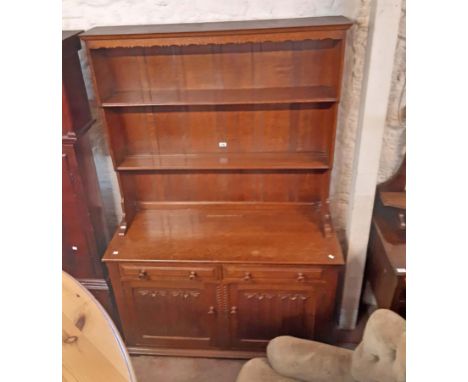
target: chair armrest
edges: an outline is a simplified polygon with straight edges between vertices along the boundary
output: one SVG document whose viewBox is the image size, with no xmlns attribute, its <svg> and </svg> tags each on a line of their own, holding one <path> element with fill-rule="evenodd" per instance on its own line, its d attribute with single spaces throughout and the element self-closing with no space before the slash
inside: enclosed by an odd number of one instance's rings
<svg viewBox="0 0 468 382">
<path fill-rule="evenodd" d="M 268 360 L 273 369 L 280 374 L 288 377 L 310 382 L 353 382 L 350 372 L 351 367 L 352 351 L 350 350 L 312 341 L 300 339 L 288 336 L 281 336 L 274 339 L 268 344 L 267 353 Z"/>
</svg>

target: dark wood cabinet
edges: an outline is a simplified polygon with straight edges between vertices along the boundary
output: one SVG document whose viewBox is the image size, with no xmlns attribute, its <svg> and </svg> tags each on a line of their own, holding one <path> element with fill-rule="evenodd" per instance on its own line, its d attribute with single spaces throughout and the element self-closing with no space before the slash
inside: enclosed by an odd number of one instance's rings
<svg viewBox="0 0 468 382">
<path fill-rule="evenodd" d="M 138 324 L 138 332 L 136 333 L 135 344 L 162 347 L 168 346 L 176 348 L 209 348 L 216 345 L 215 340 L 216 313 L 215 286 L 201 283 L 196 286 L 190 286 L 186 283 L 152 284 L 146 285 L 125 285 L 125 292 L 129 308 L 135 315 L 135 319 Z"/>
<path fill-rule="evenodd" d="M 102 278 L 102 271 L 99 263 L 99 259 L 88 255 L 97 252 L 97 247 L 93 240 L 88 240 L 89 236 L 93 234 L 90 220 L 88 215 L 83 214 L 87 207 L 83 187 L 80 180 L 80 172 L 78 166 L 75 148 L 73 144 L 68 145 L 62 145 L 62 209 L 63 213 L 62 224 L 62 267 L 64 270 L 78 278 L 88 278 L 97 277 Z"/>
<path fill-rule="evenodd" d="M 255 284 L 248 285 L 240 283 L 229 285 L 229 309 L 232 339 L 231 344 L 233 348 L 241 348 L 264 350 L 269 340 L 279 335 L 291 335 L 303 338 L 314 338 L 314 327 L 316 296 L 313 288 L 288 286 L 278 286 L 273 279 L 271 283 Z"/>
<path fill-rule="evenodd" d="M 323 330 L 329 322 L 333 310 L 337 276 L 334 267 L 300 266 L 223 265 L 206 263 L 139 263 L 118 262 L 110 264 L 114 286 L 120 297 L 122 321 L 131 351 L 141 352 L 142 347 L 146 352 L 167 353 L 164 349 L 202 349 L 215 351 L 220 349 L 243 350 L 262 352 L 270 339 L 278 335 L 292 335 L 304 338 L 317 338 L 316 330 Z M 217 351 L 210 354 L 219 355 L 229 354 Z"/>
<path fill-rule="evenodd" d="M 370 285 L 378 307 L 393 310 L 402 316 L 406 317 L 406 158 L 396 174 L 390 179 L 377 187 L 368 250 L 366 269 L 366 278 Z"/>
<path fill-rule="evenodd" d="M 193 348 L 207 348 L 214 347 L 216 335 L 215 329 L 217 320 L 218 309 L 216 299 L 216 268 L 207 266 L 188 266 L 133 264 L 122 263 L 119 267 L 122 293 L 128 307 L 127 314 L 123 320 L 131 330 L 128 331 L 127 339 L 132 345 L 143 346 Z"/>
<path fill-rule="evenodd" d="M 78 55 L 81 45 L 78 35 L 81 31 L 62 31 L 62 38 L 62 269 L 76 278 L 91 291 L 118 323 L 116 313 L 101 260 L 106 247 L 108 234 L 101 204 L 97 175 L 92 155 L 92 150 L 89 135 L 89 131 L 94 121 L 91 115 Z"/>
<path fill-rule="evenodd" d="M 344 259 L 328 213 L 328 199 L 346 32 L 352 23 L 343 16 L 284 20 L 127 27 L 96 27 L 81 36 L 86 45 L 97 100 L 105 126 L 122 197 L 123 219 L 104 256 L 109 269 L 127 343 L 132 353 L 243 357 L 263 352 L 269 339 L 281 334 L 291 334 L 306 338 L 323 338 L 333 323 L 337 283 Z"/>
</svg>

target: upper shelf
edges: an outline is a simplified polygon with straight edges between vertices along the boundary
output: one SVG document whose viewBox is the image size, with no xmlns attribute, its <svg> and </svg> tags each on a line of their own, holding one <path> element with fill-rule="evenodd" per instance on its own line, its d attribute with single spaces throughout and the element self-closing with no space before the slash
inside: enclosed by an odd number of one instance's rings
<svg viewBox="0 0 468 382">
<path fill-rule="evenodd" d="M 261 88 L 239 89 L 191 89 L 122 91 L 116 92 L 101 103 L 103 107 L 155 106 L 179 106 L 202 105 L 229 105 L 252 104 L 277 104 L 300 103 L 322 103 L 337 102 L 337 96 L 336 91 L 331 87 L 325 86 L 310 86 L 306 87 L 283 87 Z"/>
<path fill-rule="evenodd" d="M 268 153 L 211 153 L 189 154 L 143 155 L 132 155 L 128 156 L 118 165 L 117 170 L 122 171 L 169 170 L 324 170 L 329 168 L 327 154 L 320 152 L 272 152 Z"/>
</svg>

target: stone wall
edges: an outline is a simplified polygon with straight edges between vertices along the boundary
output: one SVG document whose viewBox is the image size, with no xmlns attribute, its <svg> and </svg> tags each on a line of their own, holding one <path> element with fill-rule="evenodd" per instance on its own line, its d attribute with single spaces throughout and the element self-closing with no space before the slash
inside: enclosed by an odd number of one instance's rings
<svg viewBox="0 0 468 382">
<path fill-rule="evenodd" d="M 379 183 L 386 180 L 397 171 L 406 152 L 406 123 L 405 119 L 406 93 L 406 2 L 403 0 L 401 16 L 392 77 L 392 83 L 387 112 L 386 124 L 384 132 L 383 142 L 378 179 Z"/>
<path fill-rule="evenodd" d="M 336 229 L 342 242 L 344 238 L 351 185 L 355 143 L 357 136 L 360 98 L 364 67 L 364 60 L 367 44 L 371 0 L 362 0 L 355 21 L 355 25 L 351 31 L 349 38 L 343 84 L 343 94 L 340 107 L 337 131 L 334 170 L 332 175 L 331 192 L 331 207 Z M 380 162 L 379 166 L 378 183 L 383 182 L 396 172 L 406 152 L 406 128 L 402 109 L 405 105 L 406 63 L 406 4 L 403 0 L 400 20 L 399 33 L 395 55 L 391 89 L 389 100 Z"/>
<path fill-rule="evenodd" d="M 85 30 L 98 25 L 115 25 L 146 24 L 257 19 L 288 18 L 333 15 L 344 15 L 356 21 L 348 36 L 348 45 L 346 53 L 342 98 L 339 111 L 335 156 L 335 167 L 332 175 L 331 196 L 331 207 L 336 229 L 342 233 L 345 228 L 357 127 L 359 106 L 368 33 L 368 25 L 371 0 L 243 0 L 231 1 L 209 0 L 74 0 L 63 0 L 63 29 L 81 29 Z M 397 122 L 399 96 L 404 82 L 405 59 L 404 16 L 403 11 L 401 36 L 395 59 L 394 76 L 381 161 L 380 179 L 384 179 L 394 171 L 401 159 L 401 154 L 404 147 L 404 131 Z M 112 232 L 120 217 L 120 199 L 116 179 L 103 137 L 101 124 L 96 124 L 93 129 L 94 153 L 109 225 Z M 93 98 L 86 61 L 82 55 L 83 70 L 90 98 Z"/>
<path fill-rule="evenodd" d="M 339 110 L 336 135 L 335 152 L 330 193 L 330 204 L 334 225 L 342 242 L 343 241 L 350 193 L 353 167 L 354 151 L 357 134 L 358 122 L 364 71 L 364 64 L 368 35 L 371 0 L 360 0 L 358 11 L 354 20 L 355 24 L 348 34 L 348 38 L 343 79 L 342 97 Z"/>
</svg>

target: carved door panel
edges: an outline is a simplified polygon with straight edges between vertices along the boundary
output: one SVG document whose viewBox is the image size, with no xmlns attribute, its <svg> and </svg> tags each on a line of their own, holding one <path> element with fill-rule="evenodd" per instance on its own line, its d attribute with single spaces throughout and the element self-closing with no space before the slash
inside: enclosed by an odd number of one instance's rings
<svg viewBox="0 0 468 382">
<path fill-rule="evenodd" d="M 127 323 L 125 332 L 129 345 L 138 346 L 170 347 L 179 348 L 209 348 L 214 346 L 217 333 L 217 318 L 218 314 L 216 302 L 215 284 L 203 283 L 169 282 L 165 283 L 143 282 L 124 283 L 123 291 L 127 308 L 126 317 L 131 321 Z"/>
<path fill-rule="evenodd" d="M 313 338 L 314 332 L 316 307 L 319 291 L 313 286 L 300 286 L 256 284 L 231 284 L 229 288 L 228 313 L 230 317 L 231 347 L 241 349 L 264 350 L 269 340 L 280 335 L 290 335 L 303 338 Z"/>
</svg>

